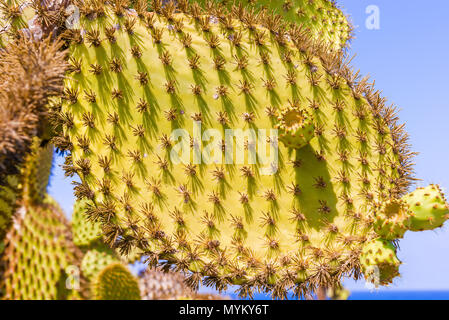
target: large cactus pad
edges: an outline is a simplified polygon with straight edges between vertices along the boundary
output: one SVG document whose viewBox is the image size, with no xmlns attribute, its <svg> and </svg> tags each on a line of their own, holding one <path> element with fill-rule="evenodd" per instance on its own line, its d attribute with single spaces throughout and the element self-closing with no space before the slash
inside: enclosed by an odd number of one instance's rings
<svg viewBox="0 0 449 320">
<path fill-rule="evenodd" d="M 294 287 L 298 295 L 319 286 L 332 286 L 344 275 L 358 275 L 360 250 L 366 239 L 376 236 L 372 227 L 374 214 L 380 203 L 397 198 L 407 190 L 411 173 L 410 157 L 402 127 L 397 125 L 394 111 L 366 80 L 360 81 L 338 54 L 331 54 L 320 45 L 313 45 L 308 34 L 296 29 L 265 29 L 268 17 L 245 12 L 239 18 L 226 11 L 215 11 L 213 16 L 184 4 L 175 12 L 173 4 L 162 7 L 161 13 L 127 10 L 125 1 L 117 1 L 114 6 L 81 7 L 81 30 L 71 30 L 65 35 L 70 44 L 71 72 L 66 82 L 65 97 L 59 115 L 64 129 L 58 146 L 72 151 L 66 166 L 67 174 L 78 173 L 83 181 L 76 188 L 76 195 L 95 201 L 86 212 L 91 219 L 102 223 L 106 241 L 126 253 L 137 246 L 148 255 L 153 263 L 161 262 L 176 269 L 190 272 L 189 282 L 195 286 L 202 278 L 204 283 L 222 289 L 229 284 L 238 284 L 241 295 L 251 295 L 253 288 L 272 291 L 275 296 L 285 296 L 286 290 Z M 305 145 L 298 149 L 291 148 L 276 137 L 280 122 L 292 126 L 288 134 L 298 133 Z M 247 131 L 246 137 L 226 140 L 226 129 Z M 313 132 L 304 134 L 301 128 L 313 128 Z"/>
</svg>

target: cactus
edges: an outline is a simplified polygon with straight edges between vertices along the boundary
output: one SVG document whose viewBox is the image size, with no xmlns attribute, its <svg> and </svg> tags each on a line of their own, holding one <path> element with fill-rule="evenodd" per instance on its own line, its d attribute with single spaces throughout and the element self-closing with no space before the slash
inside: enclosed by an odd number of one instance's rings
<svg viewBox="0 0 449 320">
<path fill-rule="evenodd" d="M 396 249 L 391 242 L 383 239 L 375 239 L 365 244 L 360 258 L 362 269 L 367 280 L 376 284 L 385 285 L 392 283 L 394 278 L 399 275 L 399 266 L 402 264 L 396 255 Z"/>
<path fill-rule="evenodd" d="M 118 258 L 114 254 L 113 250 L 106 248 L 95 248 L 86 252 L 81 263 L 81 270 L 84 276 L 89 280 L 93 280 L 103 269 L 112 264 L 120 262 Z"/>
<path fill-rule="evenodd" d="M 406 202 L 400 199 L 393 199 L 381 204 L 377 211 L 374 224 L 374 228 L 381 238 L 392 240 L 402 238 L 408 229 L 409 231 L 412 212 L 409 209 L 409 207 Z"/>
<path fill-rule="evenodd" d="M 271 31 L 258 26 L 267 22 L 268 16 L 245 13 L 243 21 L 219 19 L 229 14 L 225 11 L 214 13 L 220 23 L 179 1 L 181 13 L 175 13 L 171 3 L 151 14 L 136 6 L 137 16 L 119 6 L 105 5 L 98 19 L 81 18 L 81 28 L 87 31 L 82 39 L 76 30 L 65 36 L 70 42 L 71 75 L 66 82 L 65 97 L 60 112 L 64 130 L 60 138 L 71 152 L 66 169 L 69 175 L 78 172 L 83 182 L 76 187 L 76 195 L 95 201 L 86 212 L 91 220 L 102 222 L 106 242 L 118 246 L 125 255 L 135 245 L 149 255 L 154 263 L 162 260 L 180 270 L 190 270 L 189 283 L 195 288 L 202 277 L 205 283 L 223 290 L 229 284 L 239 284 L 241 295 L 251 295 L 254 288 L 275 292 L 275 296 L 284 296 L 288 288 L 295 287 L 297 295 L 310 288 L 332 285 L 344 274 L 358 274 L 358 254 L 364 241 L 373 236 L 372 221 L 376 203 L 401 196 L 407 188 L 411 172 L 408 149 L 402 143 L 403 134 L 396 123 L 393 110 L 385 106 L 385 100 L 365 81 L 357 82 L 339 53 L 330 53 L 323 47 L 311 45 L 307 36 L 295 29 Z M 181 166 L 173 163 L 170 154 L 178 141 L 169 138 L 172 130 L 182 128 L 190 131 L 192 149 L 202 151 L 188 123 L 199 122 L 207 129 L 243 128 L 288 130 L 277 117 L 296 109 L 307 117 L 293 117 L 309 134 L 313 120 L 313 139 L 306 138 L 294 149 L 279 142 L 279 163 L 264 163 L 271 175 L 263 175 L 260 163 L 217 165 L 196 164 L 192 158 Z M 270 136 L 266 147 L 277 146 L 275 137 Z M 241 141 L 250 151 L 256 142 Z"/>
<path fill-rule="evenodd" d="M 44 140 L 50 138 L 47 117 L 47 107 L 49 100 L 63 91 L 63 78 L 66 66 L 65 53 L 61 50 L 62 42 L 52 42 L 49 37 L 37 43 L 23 36 L 19 39 L 8 44 L 0 53 L 0 185 L 4 185 L 8 175 L 19 174 L 21 164 L 30 150 L 33 138 L 37 136 Z"/>
<path fill-rule="evenodd" d="M 4 247 L 4 239 L 12 224 L 14 212 L 17 210 L 17 204 L 21 204 L 25 206 L 40 204 L 46 199 L 46 189 L 52 164 L 53 148 L 49 143 L 44 147 L 40 146 L 41 142 L 38 138 L 34 138 L 31 145 L 31 152 L 26 157 L 19 174 L 6 176 L 6 185 L 0 186 L 0 256 L 2 255 Z"/>
<path fill-rule="evenodd" d="M 70 47 L 70 76 L 66 81 L 65 94 L 59 114 L 63 130 L 59 138 L 59 147 L 70 151 L 66 166 L 67 175 L 79 174 L 82 182 L 76 186 L 76 196 L 93 200 L 86 213 L 90 220 L 101 223 L 105 241 L 125 255 L 136 246 L 149 256 L 149 262 L 190 272 L 187 282 L 195 289 L 200 281 L 221 290 L 235 283 L 241 296 L 251 296 L 255 289 L 272 292 L 274 297 L 285 297 L 290 288 L 298 297 L 319 287 L 332 287 L 344 276 L 360 277 L 359 257 L 365 242 L 383 236 L 394 238 L 404 235 L 397 228 L 389 229 L 383 225 L 394 205 L 381 207 L 380 203 L 394 203 L 405 194 L 413 178 L 412 153 L 408 149 L 407 136 L 397 121 L 394 110 L 366 78 L 360 79 L 342 58 L 342 53 L 329 51 L 326 46 L 313 44 L 307 34 L 295 28 L 286 30 L 282 24 L 273 30 L 265 29 L 271 17 L 240 10 L 215 9 L 212 17 L 186 1 L 178 1 L 178 13 L 171 1 L 148 12 L 143 2 L 137 2 L 133 10 L 126 9 L 126 1 L 91 8 L 86 2 L 81 8 L 80 31 L 72 30 L 63 35 Z M 279 144 L 273 132 L 258 141 L 250 134 L 236 143 L 249 153 L 244 163 L 222 164 L 221 160 L 234 151 L 222 137 L 196 135 L 194 126 L 200 124 L 204 129 L 215 129 L 224 136 L 225 129 L 280 129 Z M 278 150 L 278 162 L 254 156 L 256 149 Z M 184 129 L 181 141 L 187 142 L 189 153 L 185 159 L 180 139 L 172 134 L 174 129 Z M 218 145 L 213 155 L 206 151 Z M 201 137 L 210 144 L 202 147 Z M 205 156 L 198 162 L 198 154 Z"/>
<path fill-rule="evenodd" d="M 10 225 L 12 214 L 16 209 L 16 205 L 23 196 L 42 196 L 42 191 L 28 185 L 33 181 L 23 181 L 23 163 L 34 147 L 33 142 L 37 136 L 44 140 L 49 138 L 47 127 L 47 110 L 46 106 L 50 99 L 62 92 L 63 86 L 62 79 L 64 75 L 66 63 L 64 53 L 60 51 L 62 42 L 52 42 L 48 37 L 38 44 L 26 38 L 22 34 L 18 33 L 19 38 L 11 42 L 5 40 L 3 44 L 5 48 L 0 51 L 0 247 L 2 247 L 3 238 Z M 44 179 L 46 187 L 48 177 L 33 177 L 39 185 Z M 52 165 L 49 158 L 41 159 L 39 165 Z M 37 168 L 37 173 L 47 174 L 49 168 Z M 24 191 L 27 195 L 21 193 L 22 185 L 32 188 Z M 39 194 L 33 195 L 29 193 L 35 191 Z M 45 145 L 45 141 L 40 142 Z"/>
<path fill-rule="evenodd" d="M 115 264 L 111 264 L 100 272 L 95 280 L 94 289 L 94 298 L 97 300 L 140 300 L 140 293 L 138 283 L 134 277 L 124 265 L 120 263 Z"/>
<path fill-rule="evenodd" d="M 165 272 L 159 269 L 147 269 L 140 275 L 139 280 L 140 291 L 142 296 L 142 300 L 154 300 L 177 299 L 185 297 L 192 297 L 195 293 L 184 283 L 185 279 L 180 273 L 171 272 Z"/>
<path fill-rule="evenodd" d="M 425 188 L 419 188 L 404 197 L 404 200 L 407 204 L 411 213 L 410 231 L 416 231 L 431 230 L 442 227 L 444 222 L 449 219 L 449 207 L 443 193 L 438 185 L 431 185 Z"/>
<path fill-rule="evenodd" d="M 247 10 L 263 11 L 264 8 L 269 14 L 274 13 L 272 23 L 290 23 L 294 26 L 299 26 L 305 29 L 315 39 L 321 42 L 328 44 L 334 49 L 341 49 L 347 46 L 352 37 L 353 26 L 339 8 L 334 1 L 322 0 L 316 0 L 312 1 L 306 0 L 280 0 L 276 1 L 266 0 L 239 0 L 235 1 L 219 0 L 215 1 L 201 0 L 190 0 L 193 2 L 198 2 L 205 6 L 208 12 L 214 11 L 217 4 L 224 4 L 231 8 L 233 3 L 240 5 L 234 8 L 236 14 L 238 15 L 245 11 L 241 10 L 244 6 Z"/>
<path fill-rule="evenodd" d="M 69 225 L 61 210 L 52 199 L 48 198 L 42 204 L 21 206 L 14 216 L 13 226 L 7 235 L 5 252 L 2 257 L 2 264 L 6 267 L 0 281 L 5 299 L 66 299 L 72 293 L 66 287 L 67 275 L 65 271 L 67 267 L 76 264 L 79 253 L 71 242 Z"/>
<path fill-rule="evenodd" d="M 229 299 L 228 297 L 205 293 L 199 293 L 192 290 L 185 282 L 186 278 L 179 272 L 165 271 L 159 268 L 147 269 L 139 274 L 139 284 L 142 300 L 224 300 Z"/>
<path fill-rule="evenodd" d="M 0 104 L 14 116 L 0 117 L 0 178 L 2 184 L 18 173 L 33 136 L 50 137 L 47 120 L 52 120 L 58 135 L 53 140 L 60 150 L 70 151 L 65 166 L 67 175 L 81 177 L 74 190 L 78 198 L 88 198 L 85 222 L 80 209 L 74 225 L 76 241 L 86 253 L 82 263 L 83 273 L 91 280 L 93 297 L 100 299 L 139 299 L 137 282 L 122 263 L 114 263 L 119 256 L 132 260 L 144 253 L 151 265 L 188 273 L 187 283 L 196 290 L 200 283 L 223 290 L 233 283 L 241 296 L 252 296 L 255 289 L 270 292 L 274 298 L 285 298 L 291 288 L 299 298 L 321 288 L 336 288 L 344 276 L 359 277 L 362 271 L 370 280 L 377 265 L 382 285 L 387 285 L 397 276 L 400 263 L 393 242 L 407 231 L 430 230 L 441 226 L 449 217 L 448 206 L 439 188 L 433 186 L 405 195 L 413 178 L 412 157 L 403 128 L 397 121 L 394 108 L 386 106 L 386 101 L 368 80 L 352 70 L 340 49 L 351 35 L 346 19 L 331 25 L 322 18 L 342 15 L 329 1 L 249 2 L 256 10 L 232 6 L 228 9 L 205 2 L 205 11 L 187 0 L 169 1 L 153 0 L 150 13 L 145 0 L 133 1 L 132 9 L 126 0 L 108 2 L 76 1 L 82 15 L 78 30 L 66 30 L 62 35 L 69 52 L 69 75 L 66 79 L 63 99 L 50 106 L 50 118 L 46 114 L 49 97 L 60 92 L 60 76 L 52 67 L 46 76 L 50 84 L 48 90 L 40 87 L 30 96 L 19 87 L 0 97 Z M 24 44 L 36 48 L 51 46 L 50 37 L 41 42 L 25 41 L 27 36 L 38 39 L 63 31 L 61 13 L 69 1 L 59 1 L 40 11 L 42 4 L 33 2 L 36 16 L 22 32 L 14 24 L 28 14 L 8 17 L 13 35 L 4 52 L 24 58 Z M 282 5 L 287 21 L 292 7 L 311 10 L 290 26 L 261 7 L 268 6 L 276 10 Z M 20 250 L 20 237 L 12 236 L 15 242 L 8 242 L 6 259 L 12 259 L 15 244 Z M 248 130 L 234 141 L 225 135 L 227 129 Z M 14 9 L 15 1 L 2 1 L 0 11 L 4 14 Z M 11 76 L 8 57 L 2 52 L 0 67 Z M 43 206 L 26 200 L 23 207 L 39 211 Z M 24 193 L 33 200 L 43 192 Z M 50 51 L 59 52 L 61 45 L 57 41 Z M 8 189 L 1 198 L 12 201 Z M 105 250 L 103 241 L 118 251 Z M 10 79 L 1 75 L 0 87 Z M 51 12 L 52 24 L 43 18 Z M 91 232 L 81 231 L 87 225 Z M 270 156 L 263 156 L 268 147 Z M 42 60 L 48 64 L 48 54 Z M 50 297 L 60 296 L 52 291 Z"/>
</svg>

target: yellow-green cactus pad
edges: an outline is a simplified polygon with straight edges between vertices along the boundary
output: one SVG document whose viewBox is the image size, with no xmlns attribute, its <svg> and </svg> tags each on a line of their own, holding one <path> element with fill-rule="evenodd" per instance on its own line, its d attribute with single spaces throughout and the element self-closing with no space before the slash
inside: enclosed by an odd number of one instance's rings
<svg viewBox="0 0 449 320">
<path fill-rule="evenodd" d="M 409 210 L 409 206 L 404 200 L 398 199 L 392 199 L 392 200 L 382 203 L 380 207 L 376 212 L 376 215 L 374 224 L 374 228 L 376 232 L 380 237 L 384 239 L 391 240 L 402 238 L 405 232 L 409 229 L 411 220 L 413 213 Z"/>
<path fill-rule="evenodd" d="M 412 213 L 410 230 L 415 231 L 432 230 L 441 227 L 445 221 L 449 219 L 449 206 L 442 191 L 438 185 L 430 185 L 425 188 L 417 188 L 414 192 L 410 193 L 403 197 L 404 201 L 408 204 Z"/>
<path fill-rule="evenodd" d="M 387 285 L 392 283 L 393 279 L 399 275 L 399 266 L 402 264 L 396 255 L 396 249 L 390 241 L 382 239 L 375 239 L 365 244 L 360 259 L 363 272 L 366 280 L 374 284 L 381 285 Z"/>
<path fill-rule="evenodd" d="M 237 1 L 221 0 L 212 1 L 204 0 L 191 0 L 191 2 L 198 2 L 204 5 L 211 11 L 218 4 L 224 4 L 231 8 L 232 3 L 242 6 L 234 9 L 237 15 L 243 6 L 249 10 L 254 10 L 258 12 L 265 10 L 265 14 L 276 14 L 271 21 L 271 24 L 282 23 L 287 22 L 303 28 L 315 39 L 324 43 L 329 44 L 335 49 L 340 49 L 347 46 L 352 36 L 353 27 L 346 16 L 339 8 L 335 1 L 323 0 L 275 0 L 235 0 Z"/>
<path fill-rule="evenodd" d="M 95 279 L 94 288 L 94 298 L 97 300 L 140 300 L 140 293 L 137 280 L 124 265 L 118 263 L 116 264 L 112 264 L 101 271 Z"/>
<path fill-rule="evenodd" d="M 222 289 L 237 283 L 240 295 L 251 295 L 254 289 L 270 291 L 277 297 L 284 297 L 290 288 L 298 295 L 320 286 L 330 286 L 344 275 L 358 275 L 360 250 L 366 238 L 374 231 L 372 225 L 377 203 L 401 196 L 406 192 L 412 172 L 410 157 L 402 127 L 397 124 L 394 111 L 366 79 L 358 81 L 351 69 L 343 62 L 341 53 L 330 54 L 326 47 L 311 44 L 309 37 L 301 31 L 279 27 L 273 31 L 262 27 L 268 17 L 243 11 L 243 22 L 232 12 L 214 10 L 213 16 L 196 6 L 188 7 L 182 0 L 178 12 L 170 4 L 151 14 L 140 5 L 128 11 L 123 1 L 115 5 L 81 8 L 80 30 L 72 30 L 64 35 L 70 47 L 70 73 L 67 77 L 64 100 L 59 113 L 63 131 L 57 141 L 59 147 L 70 151 L 66 167 L 68 175 L 78 173 L 82 182 L 75 187 L 76 196 L 93 200 L 86 213 L 90 220 L 101 222 L 105 241 L 123 254 L 138 246 L 149 257 L 152 264 L 166 264 L 189 273 L 188 283 L 196 288 L 201 280 L 204 284 Z M 282 110 L 292 105 L 306 109 L 313 120 L 315 137 L 300 149 L 287 148 L 277 141 L 277 118 Z M 244 133 L 239 137 L 226 137 L 227 129 L 233 129 L 233 134 Z"/>
<path fill-rule="evenodd" d="M 300 109 L 298 105 L 293 105 L 281 110 L 278 119 L 278 123 L 276 127 L 279 131 L 279 140 L 288 148 L 299 149 L 307 145 L 314 136 L 315 128 L 314 123 L 306 109 Z"/>
<path fill-rule="evenodd" d="M 3 240 L 12 222 L 12 218 L 16 205 L 18 190 L 18 180 L 16 176 L 9 175 L 6 180 L 6 184 L 4 186 L 0 186 L 0 255 L 4 248 L 3 244 Z"/>
<path fill-rule="evenodd" d="M 102 247 L 98 247 L 87 251 L 82 260 L 81 265 L 81 269 L 82 273 L 87 279 L 92 281 L 98 274 L 100 272 L 109 265 L 120 262 L 118 258 L 115 254 L 113 250 L 105 247 L 101 248 Z"/>
<path fill-rule="evenodd" d="M 46 193 L 53 162 L 53 145 L 47 143 L 45 146 L 41 146 L 42 140 L 35 138 L 33 142 L 32 152 L 26 157 L 23 167 L 20 173 L 21 178 L 19 187 L 21 190 L 21 197 L 23 202 L 30 203 L 42 203 L 46 198 L 48 193 Z"/>
<path fill-rule="evenodd" d="M 67 275 L 65 270 L 76 263 L 76 258 L 79 254 L 71 242 L 70 227 L 61 209 L 49 198 L 45 203 L 33 206 L 21 206 L 14 216 L 13 226 L 6 237 L 6 247 L 1 262 L 6 268 L 0 279 L 5 299 L 35 300 L 44 299 L 65 299 L 73 288 L 66 288 Z"/>
</svg>

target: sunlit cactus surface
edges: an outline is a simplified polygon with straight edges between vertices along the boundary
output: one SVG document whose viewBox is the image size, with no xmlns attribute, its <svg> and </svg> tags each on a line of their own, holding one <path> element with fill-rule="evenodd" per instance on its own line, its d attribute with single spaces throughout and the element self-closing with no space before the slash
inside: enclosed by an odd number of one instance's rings
<svg viewBox="0 0 449 320">
<path fill-rule="evenodd" d="M 273 298 L 286 298 L 290 292 L 301 299 L 315 292 L 327 292 L 336 299 L 348 297 L 340 283 L 345 277 L 364 278 L 377 285 L 389 285 L 399 274 L 400 261 L 396 255 L 398 241 L 406 232 L 438 229 L 449 217 L 449 207 L 439 186 L 433 185 L 408 193 L 414 179 L 412 150 L 395 110 L 367 78 L 363 78 L 349 64 L 345 51 L 353 31 L 347 18 L 333 1 L 217 1 L 78 0 L 37 3 L 22 8 L 23 2 L 2 1 L 1 45 L 0 60 L 0 86 L 6 90 L 11 73 L 18 69 L 31 86 L 16 86 L 0 96 L 6 115 L 0 122 L 0 169 L 0 234 L 8 234 L 2 260 L 7 262 L 2 277 L 5 299 L 70 298 L 111 299 L 206 298 L 196 294 L 200 284 L 222 291 L 234 285 L 240 297 L 252 297 L 256 291 L 270 293 Z M 51 153 L 50 140 L 65 157 L 64 167 L 67 177 L 80 177 L 73 190 L 78 198 L 70 227 L 54 203 L 48 203 L 45 186 L 35 174 L 48 176 L 51 160 L 41 162 L 35 151 L 29 156 L 34 136 L 41 138 L 35 148 Z M 80 268 L 81 293 L 62 292 L 59 274 L 68 263 Z M 126 264 L 143 258 L 149 269 L 136 278 Z M 22 259 L 35 249 L 45 257 L 27 263 Z M 26 61 L 27 44 L 34 49 L 32 63 L 18 64 L 20 58 Z M 46 66 L 38 77 L 27 79 L 32 66 Z M 49 243 L 45 236 L 64 237 L 57 243 Z M 28 275 L 33 264 L 43 270 Z M 71 16 L 74 4 L 81 16 Z M 48 215 L 56 215 L 55 222 L 45 220 Z"/>
</svg>

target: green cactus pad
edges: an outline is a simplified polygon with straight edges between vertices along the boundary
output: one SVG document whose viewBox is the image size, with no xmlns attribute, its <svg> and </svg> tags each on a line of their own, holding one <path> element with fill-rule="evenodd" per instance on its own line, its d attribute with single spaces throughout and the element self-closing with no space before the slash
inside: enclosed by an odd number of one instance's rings
<svg viewBox="0 0 449 320">
<path fill-rule="evenodd" d="M 39 139 L 35 138 L 33 144 L 32 151 L 25 160 L 25 162 L 20 174 L 21 176 L 20 185 L 22 202 L 29 203 L 41 203 L 48 197 L 46 192 L 53 163 L 53 145 L 47 143 L 44 147 L 39 145 L 43 142 Z"/>
<path fill-rule="evenodd" d="M 297 106 L 290 106 L 280 111 L 280 115 L 278 117 L 278 123 L 276 127 L 279 131 L 279 140 L 288 148 L 299 149 L 307 145 L 314 136 L 315 129 L 313 120 L 312 120 L 306 109 L 301 109 Z"/>
<path fill-rule="evenodd" d="M 31 151 L 25 158 L 18 175 L 7 175 L 5 185 L 0 186 L 0 246 L 4 247 L 3 242 L 5 235 L 9 231 L 12 221 L 13 215 L 19 203 L 25 206 L 33 205 L 43 203 L 46 198 L 46 190 L 52 165 L 53 147 L 49 144 L 43 147 L 40 146 L 41 141 L 35 137 L 32 144 Z M 0 255 L 2 251 L 0 248 Z"/>
<path fill-rule="evenodd" d="M 136 279 L 123 264 L 118 263 L 116 264 L 112 264 L 102 270 L 95 279 L 94 292 L 94 298 L 97 300 L 140 300 L 140 293 L 138 283 Z"/>
<path fill-rule="evenodd" d="M 375 284 L 386 285 L 392 283 L 393 279 L 399 275 L 399 266 L 402 264 L 396 255 L 396 249 L 390 241 L 382 239 L 374 239 L 364 245 L 360 259 L 363 272 L 366 280 Z"/>
<path fill-rule="evenodd" d="M 232 13 L 214 11 L 218 22 L 195 7 L 180 7 L 181 13 L 175 13 L 170 6 L 163 7 L 161 14 L 137 9 L 137 15 L 120 7 L 106 6 L 97 19 L 81 17 L 80 27 L 84 32 L 73 30 L 65 35 L 70 44 L 71 74 L 67 77 L 65 95 L 59 115 L 64 128 L 57 145 L 70 151 L 66 166 L 67 174 L 79 173 L 82 183 L 76 186 L 76 196 L 90 198 L 94 204 L 87 209 L 87 217 L 101 223 L 106 242 L 125 254 L 137 246 L 149 256 L 151 263 L 165 263 L 191 273 L 187 281 L 195 288 L 200 280 L 223 290 L 230 284 L 238 284 L 241 296 L 251 295 L 254 289 L 266 290 L 281 298 L 293 286 L 298 295 L 308 290 L 338 282 L 343 274 L 357 274 L 359 253 L 364 241 L 373 230 L 372 221 L 376 203 L 405 194 L 411 174 L 410 156 L 392 109 L 385 106 L 385 99 L 365 80 L 357 81 L 351 70 L 342 60 L 341 54 L 331 53 L 324 47 L 311 44 L 309 38 L 299 31 L 278 29 L 273 33 L 262 27 L 264 16 L 245 13 L 245 21 L 231 20 L 232 28 L 224 23 L 223 16 L 233 17 Z M 302 149 L 292 149 L 277 143 L 274 131 L 280 111 L 297 104 L 313 117 L 315 137 Z M 220 137 L 213 137 L 201 147 L 194 128 L 200 122 L 203 130 L 215 129 L 225 137 L 226 129 L 255 130 L 263 139 L 254 142 L 251 132 L 233 144 L 247 153 L 241 163 L 224 163 L 230 142 L 223 144 Z M 171 136 L 176 129 L 184 129 L 189 156 L 179 163 L 176 154 L 182 159 L 179 137 Z M 266 158 L 251 159 L 251 152 L 258 143 L 267 151 Z M 215 155 L 205 151 L 218 144 Z M 204 155 L 203 161 L 195 164 L 199 152 Z"/>
<path fill-rule="evenodd" d="M 13 226 L 7 235 L 5 252 L 1 259 L 5 269 L 0 282 L 4 288 L 4 299 L 22 300 L 57 299 L 66 299 L 72 289 L 65 286 L 67 280 L 65 271 L 67 267 L 76 264 L 76 258 L 79 254 L 71 242 L 70 227 L 62 211 L 52 199 L 48 198 L 43 204 L 32 206 L 21 206 L 14 216 Z"/>
<path fill-rule="evenodd" d="M 0 187 L 0 245 L 3 245 L 3 240 L 11 224 L 13 215 L 16 205 L 18 191 L 17 189 L 18 185 L 18 181 L 17 176 L 8 176 L 6 180 L 6 185 Z M 0 255 L 2 251 L 0 248 Z"/>
<path fill-rule="evenodd" d="M 91 249 L 92 250 L 87 251 L 82 260 L 81 265 L 81 272 L 87 279 L 91 281 L 104 269 L 111 264 L 118 263 L 119 261 L 118 257 L 115 255 L 114 251 L 110 249 L 103 246 L 103 248 L 99 247 Z"/>
<path fill-rule="evenodd" d="M 438 185 L 430 185 L 425 188 L 417 188 L 415 191 L 404 196 L 403 199 L 409 206 L 412 213 L 410 230 L 415 231 L 432 230 L 441 227 L 445 221 L 449 219 L 449 206 L 442 191 Z"/>
<path fill-rule="evenodd" d="M 384 239 L 388 240 L 392 240 L 396 239 L 403 238 L 404 233 L 409 229 L 413 212 L 409 211 L 409 206 L 404 200 L 398 199 L 394 199 L 383 203 L 379 209 L 377 210 L 374 225 L 374 229 L 379 236 Z"/>
<path fill-rule="evenodd" d="M 238 0 L 234 1 L 222 0 L 213 1 L 201 0 L 191 0 L 191 2 L 198 2 L 206 5 L 207 10 L 213 10 L 213 6 L 220 4 L 226 4 L 229 8 L 234 3 L 245 7 L 250 10 L 255 10 L 258 12 L 266 8 L 269 14 L 274 13 L 283 17 L 272 20 L 273 22 L 282 23 L 288 22 L 304 28 L 314 38 L 322 42 L 331 44 L 332 48 L 339 49 L 347 46 L 349 41 L 352 37 L 353 28 L 348 19 L 333 1 L 325 0 L 316 0 L 312 1 L 306 0 L 279 0 L 275 1 L 269 0 Z M 239 13 L 238 8 L 234 8 L 235 12 Z"/>
</svg>

